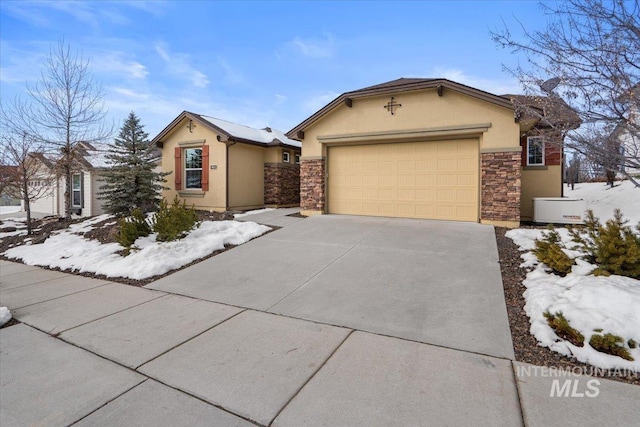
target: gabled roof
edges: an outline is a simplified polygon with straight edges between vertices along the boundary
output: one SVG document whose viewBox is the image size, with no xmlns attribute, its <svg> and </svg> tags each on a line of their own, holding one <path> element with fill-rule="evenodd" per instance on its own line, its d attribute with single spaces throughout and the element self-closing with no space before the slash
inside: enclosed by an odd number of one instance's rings
<svg viewBox="0 0 640 427">
<path fill-rule="evenodd" d="M 402 78 L 344 93 L 336 98 L 285 134 L 290 138 L 297 138 L 297 133 L 304 130 L 347 100 L 382 95 L 391 95 L 403 92 L 439 88 L 451 90 L 476 98 L 486 101 L 499 106 L 513 110 L 514 106 L 509 100 L 499 96 L 455 82 L 441 78 Z"/>
<path fill-rule="evenodd" d="M 192 120 L 212 130 L 222 136 L 221 140 L 227 140 L 237 142 L 263 146 L 286 146 L 300 148 L 302 143 L 289 138 L 281 131 L 267 127 L 263 129 L 257 129 L 216 118 L 185 111 L 184 111 L 158 134 L 152 141 L 156 146 L 161 147 L 163 143 L 162 139 L 167 135 L 185 118 Z"/>
<path fill-rule="evenodd" d="M 111 166 L 110 162 L 107 157 L 110 152 L 111 148 L 109 144 L 99 143 L 89 143 L 82 141 L 77 144 L 77 153 L 75 160 L 80 164 L 83 169 L 94 169 L 107 168 Z M 38 152 L 34 152 L 29 155 L 37 159 L 49 169 L 53 169 L 60 158 L 60 154 Z"/>
<path fill-rule="evenodd" d="M 560 127 L 567 129 L 575 129 L 579 127 L 582 122 L 578 115 L 565 101 L 557 97 L 505 94 L 502 97 L 511 101 L 515 106 L 517 115 L 520 120 L 533 120 L 540 121 L 539 125 L 545 126 Z"/>
<path fill-rule="evenodd" d="M 33 152 L 28 154 L 30 155 L 30 156 L 37 159 L 44 165 L 49 169 L 53 169 L 57 161 L 56 157 L 50 154 L 41 152 Z"/>
</svg>

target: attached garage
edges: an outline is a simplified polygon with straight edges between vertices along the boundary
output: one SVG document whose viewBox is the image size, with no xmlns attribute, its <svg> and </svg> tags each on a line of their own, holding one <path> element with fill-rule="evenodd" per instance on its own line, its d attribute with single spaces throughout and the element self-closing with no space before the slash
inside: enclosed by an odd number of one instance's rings
<svg viewBox="0 0 640 427">
<path fill-rule="evenodd" d="M 479 216 L 478 194 L 479 174 L 479 151 L 477 139 L 457 139 L 450 140 L 339 146 L 328 147 L 327 186 L 327 209 L 329 213 L 394 217 L 422 218 L 478 222 Z"/>
<path fill-rule="evenodd" d="M 300 194 L 302 213 L 308 215 L 329 213 L 481 222 L 510 227 L 518 226 L 521 218 L 526 219 L 530 209 L 530 195 L 556 196 L 562 189 L 562 138 L 547 139 L 548 131 L 555 126 L 547 120 L 547 109 L 554 104 L 543 98 L 521 97 L 511 95 L 499 96 L 445 79 L 402 78 L 342 94 L 288 132 L 287 136 L 302 142 Z M 525 160 L 537 146 L 527 141 L 540 141 L 544 137 L 543 147 L 549 148 L 544 155 L 545 160 L 534 164 Z"/>
</svg>

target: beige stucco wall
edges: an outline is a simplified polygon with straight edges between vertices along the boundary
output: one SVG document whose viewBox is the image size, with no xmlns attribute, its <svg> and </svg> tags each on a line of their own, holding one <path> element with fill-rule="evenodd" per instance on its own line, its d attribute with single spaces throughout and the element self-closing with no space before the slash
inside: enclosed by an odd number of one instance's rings
<svg viewBox="0 0 640 427">
<path fill-rule="evenodd" d="M 433 128 L 490 123 L 491 127 L 480 136 L 480 149 L 496 149 L 519 146 L 520 125 L 514 121 L 514 110 L 495 105 L 445 88 L 443 97 L 438 96 L 435 88 L 420 91 L 401 93 L 394 96 L 394 101 L 401 104 L 392 115 L 383 107 L 391 98 L 387 95 L 354 99 L 351 109 L 343 104 L 305 130 L 305 137 L 303 141 L 302 159 L 326 156 L 326 149 L 317 139 L 322 136 Z"/>
<path fill-rule="evenodd" d="M 521 190 L 521 217 L 523 221 L 531 221 L 533 218 L 533 198 L 538 197 L 561 197 L 561 166 L 547 166 L 546 169 L 542 168 L 538 169 L 523 168 L 521 180 L 522 185 Z"/>
<path fill-rule="evenodd" d="M 244 144 L 235 144 L 229 147 L 229 208 L 238 210 L 264 206 L 264 178 L 265 148 Z"/>
<path fill-rule="evenodd" d="M 100 215 L 106 213 L 103 207 L 103 203 L 106 201 L 98 199 L 98 196 L 100 191 L 100 187 L 104 185 L 105 183 L 101 174 L 99 171 L 94 171 L 93 176 L 91 182 L 92 184 L 91 197 L 92 215 Z"/>
<path fill-rule="evenodd" d="M 203 196 L 201 191 L 180 190 L 180 198 L 186 200 L 187 205 L 195 205 L 197 209 L 224 211 L 226 207 L 226 145 L 218 141 L 216 133 L 202 125 L 196 124 L 191 133 L 187 128 L 188 120 L 185 118 L 176 126 L 173 131 L 163 138 L 162 157 L 162 172 L 174 172 L 174 148 L 192 142 L 194 147 L 204 144 L 209 145 L 209 166 L 214 165 L 215 169 L 209 168 L 209 190 Z M 166 177 L 168 190 L 163 191 L 163 195 L 170 203 L 174 198 L 176 194 L 174 183 L 174 173 Z"/>
<path fill-rule="evenodd" d="M 264 162 L 267 163 L 278 163 L 282 162 L 282 148 L 280 147 L 270 147 L 265 150 L 264 158 Z"/>
</svg>

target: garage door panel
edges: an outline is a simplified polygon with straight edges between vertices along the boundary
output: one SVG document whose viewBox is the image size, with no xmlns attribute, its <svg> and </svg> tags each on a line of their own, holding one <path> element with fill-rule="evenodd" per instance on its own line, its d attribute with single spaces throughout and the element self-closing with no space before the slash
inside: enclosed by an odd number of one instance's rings
<svg viewBox="0 0 640 427">
<path fill-rule="evenodd" d="M 420 188 L 415 190 L 416 201 L 427 202 L 431 202 L 435 201 L 435 190 L 431 189 L 426 189 Z"/>
<path fill-rule="evenodd" d="M 416 174 L 415 177 L 416 186 L 419 187 L 425 187 L 430 188 L 435 186 L 435 176 L 436 175 L 428 173 L 430 174 Z"/>
<path fill-rule="evenodd" d="M 434 166 L 435 164 L 435 160 L 433 159 L 417 159 L 415 163 L 415 167 L 417 172 L 432 171 L 436 168 Z"/>
<path fill-rule="evenodd" d="M 328 158 L 328 208 L 331 213 L 400 217 L 446 219 L 468 221 L 478 221 L 478 174 L 479 157 L 477 140 L 453 140 L 445 141 L 330 147 Z"/>
<path fill-rule="evenodd" d="M 415 201 L 415 190 L 411 188 L 399 188 L 397 192 L 397 195 L 398 203 L 402 202 L 411 201 Z"/>
</svg>

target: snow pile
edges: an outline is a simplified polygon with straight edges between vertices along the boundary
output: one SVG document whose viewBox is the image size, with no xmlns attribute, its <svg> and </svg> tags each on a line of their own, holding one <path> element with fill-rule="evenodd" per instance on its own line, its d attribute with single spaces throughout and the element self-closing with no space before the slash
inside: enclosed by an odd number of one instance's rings
<svg viewBox="0 0 640 427">
<path fill-rule="evenodd" d="M 12 316 L 9 309 L 6 307 L 0 307 L 0 326 L 2 326 L 11 320 Z"/>
<path fill-rule="evenodd" d="M 276 210 L 273 208 L 263 208 L 265 209 L 261 209 L 249 211 L 239 214 L 234 214 L 234 219 L 237 219 L 252 215 L 258 214 Z"/>
<path fill-rule="evenodd" d="M 155 242 L 155 234 L 138 239 L 134 245 L 137 249 L 132 251 L 130 255 L 125 257 L 117 254 L 125 248 L 117 243 L 103 244 L 95 240 L 89 240 L 75 233 L 88 231 L 96 222 L 105 220 L 109 216 L 100 216 L 76 225 L 74 229 L 70 228 L 48 238 L 44 243 L 36 245 L 25 245 L 7 250 L 3 255 L 9 258 L 22 260 L 25 264 L 54 267 L 80 272 L 89 272 L 110 277 L 123 277 L 139 280 L 166 273 L 219 250 L 224 249 L 225 245 L 240 245 L 267 232 L 271 228 L 252 222 L 222 221 L 203 221 L 198 228 L 192 231 L 183 239 L 171 242 Z"/>
<path fill-rule="evenodd" d="M 584 199 L 587 205 L 587 209 L 591 209 L 596 217 L 600 219 L 602 223 L 609 219 L 613 218 L 614 209 L 620 208 L 625 218 L 630 220 L 630 224 L 635 225 L 640 221 L 640 188 L 636 188 L 630 181 L 616 182 L 614 187 L 610 188 L 604 183 L 580 183 L 575 185 L 574 192 L 569 188 L 565 187 L 564 193 L 567 197 Z"/>
<path fill-rule="evenodd" d="M 108 214 L 104 214 L 94 217 L 92 217 L 82 222 L 78 223 L 72 224 L 68 227 L 68 231 L 75 233 L 84 233 L 93 230 L 95 225 L 99 223 L 108 220 L 114 216 Z"/>
<path fill-rule="evenodd" d="M 582 362 L 604 369 L 628 369 L 640 373 L 640 348 L 628 349 L 635 361 L 628 361 L 620 357 L 598 352 L 589 345 L 590 338 L 598 329 L 603 334 L 609 333 L 623 337 L 625 341 L 632 339 L 640 343 L 640 280 L 614 275 L 607 277 L 589 275 L 597 267 L 579 259 L 565 278 L 546 271 L 544 264 L 540 263 L 531 251 L 534 247 L 534 240 L 542 237 L 543 230 L 515 229 L 507 232 L 506 236 L 512 239 L 520 248 L 524 260 L 523 267 L 532 268 L 523 283 L 527 290 L 523 293 L 526 303 L 524 308 L 530 320 L 532 333 L 541 345 L 566 356 L 572 356 Z M 553 314 L 561 312 L 572 327 L 581 332 L 585 338 L 584 347 L 578 347 L 569 342 L 558 337 L 542 313 L 547 311 Z M 566 229 L 557 229 L 563 241 L 568 248 L 574 246 Z M 570 251 L 572 257 L 579 253 Z"/>
<path fill-rule="evenodd" d="M 13 231 L 0 232 L 0 239 L 11 236 L 26 234 L 27 230 L 26 223 L 19 218 L 10 218 L 2 220 L 0 226 L 0 230 L 5 229 L 11 228 L 15 228 L 17 230 Z"/>
</svg>

